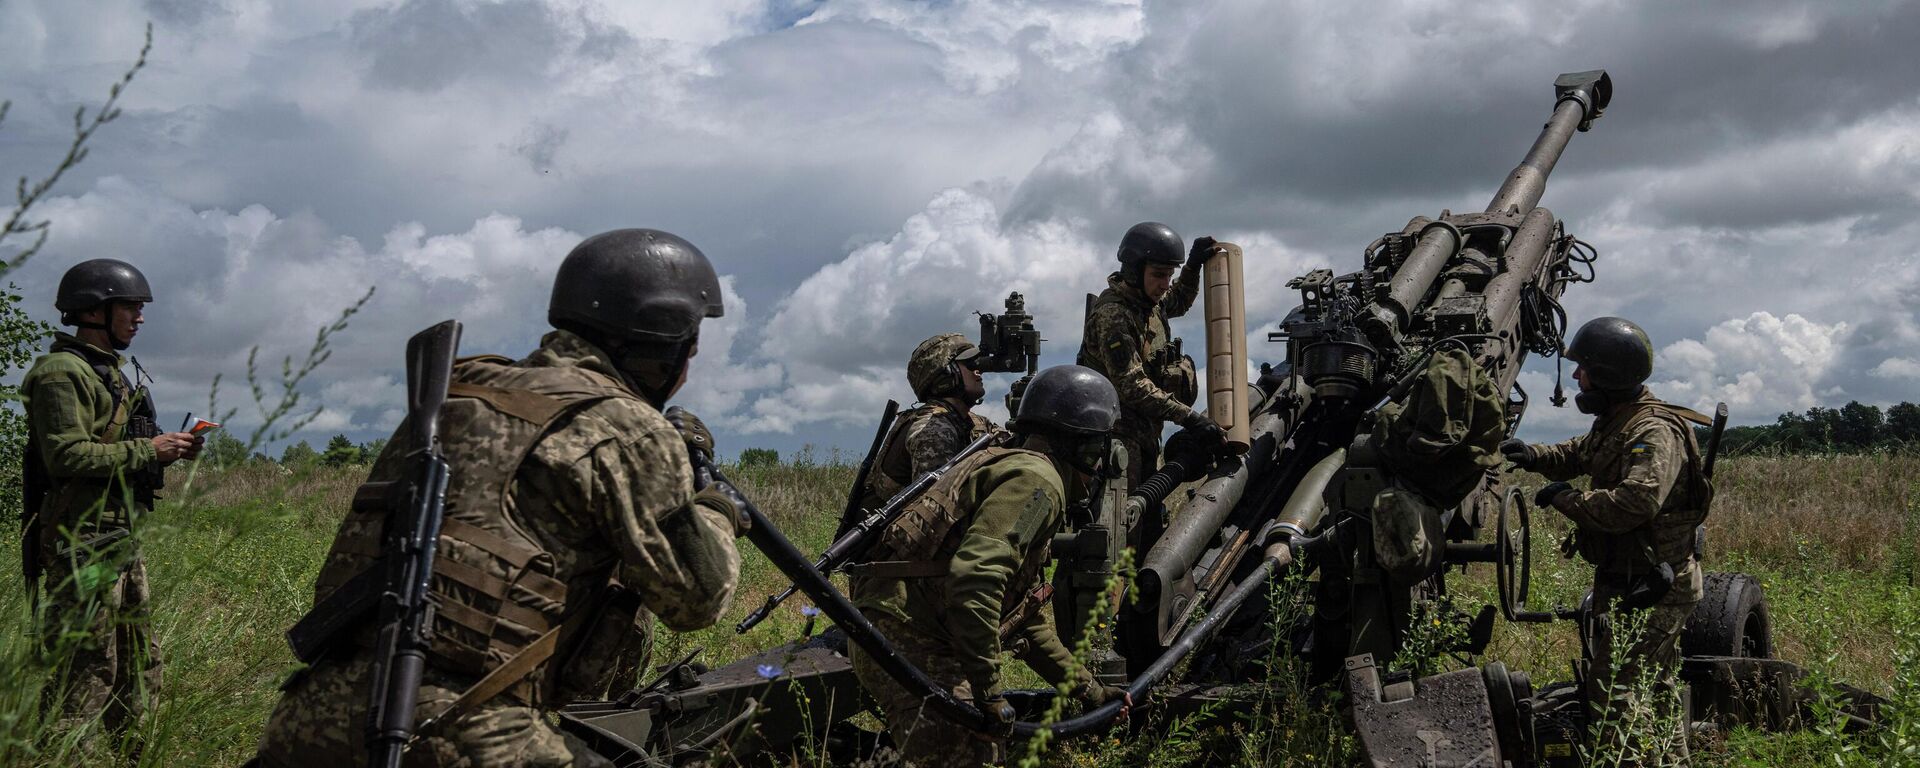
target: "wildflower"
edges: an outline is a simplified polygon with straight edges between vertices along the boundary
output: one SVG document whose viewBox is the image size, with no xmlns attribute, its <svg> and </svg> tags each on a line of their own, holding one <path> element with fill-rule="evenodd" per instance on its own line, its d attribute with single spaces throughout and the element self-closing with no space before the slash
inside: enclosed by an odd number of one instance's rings
<svg viewBox="0 0 1920 768">
<path fill-rule="evenodd" d="M 819 616 L 821 614 L 821 610 L 814 606 L 803 606 L 800 610 L 801 614 L 806 617 L 811 618 Z"/>
<path fill-rule="evenodd" d="M 779 677 L 782 673 L 781 668 L 775 665 L 762 663 L 756 666 L 756 673 L 764 679 L 773 680 Z"/>
</svg>

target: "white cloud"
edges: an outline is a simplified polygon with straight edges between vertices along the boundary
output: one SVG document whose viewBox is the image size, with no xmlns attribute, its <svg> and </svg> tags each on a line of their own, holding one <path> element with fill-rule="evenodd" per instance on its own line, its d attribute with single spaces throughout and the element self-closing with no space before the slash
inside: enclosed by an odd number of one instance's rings
<svg viewBox="0 0 1920 768">
<path fill-rule="evenodd" d="M 1775 414 L 1820 405 L 1840 393 L 1822 391 L 1819 385 L 1838 358 L 1848 326 L 1845 322 L 1823 324 L 1795 314 L 1778 317 L 1763 311 L 1746 317 L 1727 320 L 1709 329 L 1703 339 L 1684 339 L 1660 349 L 1649 388 L 1664 399 L 1703 410 L 1723 401 L 1745 421 L 1767 421 Z"/>
<path fill-rule="evenodd" d="M 1876 377 L 1891 379 L 1907 379 L 1920 380 L 1920 360 L 1905 358 L 1888 358 L 1872 369 L 1869 373 Z"/>
</svg>

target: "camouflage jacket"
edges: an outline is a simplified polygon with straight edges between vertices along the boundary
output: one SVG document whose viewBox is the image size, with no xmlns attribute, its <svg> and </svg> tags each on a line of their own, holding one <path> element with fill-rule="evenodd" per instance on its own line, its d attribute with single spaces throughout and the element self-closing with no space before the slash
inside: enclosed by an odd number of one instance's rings
<svg viewBox="0 0 1920 768">
<path fill-rule="evenodd" d="M 1065 493 L 1059 470 L 1043 455 L 1029 451 L 996 449 L 977 456 L 974 463 L 941 479 L 922 500 L 950 499 L 960 518 L 954 531 L 943 532 L 936 562 L 945 564 L 939 574 L 917 579 L 858 574 L 849 584 L 855 603 L 864 610 L 881 612 L 906 623 L 924 639 L 958 660 L 977 691 L 997 688 L 1000 653 L 1009 649 L 1052 684 L 1066 682 L 1075 669 L 1070 652 L 1063 646 L 1046 610 L 1018 610 L 1038 584 L 1049 555 L 1048 544 L 1062 525 Z M 1087 685 L 1092 677 L 1082 669 L 1074 684 Z M 1017 621 L 1007 628 L 1003 644 L 1003 622 Z M 910 522 L 911 512 L 894 526 Z"/>
<path fill-rule="evenodd" d="M 1095 301 L 1087 316 L 1077 363 L 1104 374 L 1115 387 L 1123 411 L 1115 433 L 1157 444 L 1164 421 L 1178 421 L 1187 415 L 1199 391 L 1192 360 L 1181 355 L 1170 332 L 1168 318 L 1183 316 L 1192 306 L 1198 294 L 1201 269 L 1183 269 L 1168 294 L 1157 304 L 1150 303 L 1141 289 L 1125 282 L 1117 272 L 1108 276 L 1108 287 Z"/>
<path fill-rule="evenodd" d="M 28 458 L 39 461 L 50 483 L 39 511 L 44 542 L 62 527 L 72 529 L 106 498 L 108 510 L 119 510 L 127 496 L 114 490 L 116 481 L 159 462 L 150 439 L 127 439 L 126 428 L 138 394 L 120 371 L 122 357 L 65 333 L 57 333 L 48 354 L 37 359 L 22 381 L 21 390 L 29 423 Z M 109 512 L 105 525 L 125 525 L 125 516 Z M 111 391 L 96 366 L 105 367 L 119 392 Z"/>
<path fill-rule="evenodd" d="M 727 610 L 741 564 L 734 540 L 734 522 L 723 512 L 693 503 L 692 475 L 684 439 L 658 411 L 627 389 L 605 353 L 569 331 L 554 331 L 525 359 L 468 358 L 455 367 L 454 385 L 501 393 L 583 394 L 528 446 L 488 429 L 512 427 L 495 402 L 454 393 L 442 412 L 441 439 L 453 474 L 433 588 L 444 604 L 436 616 L 436 645 L 430 659 L 452 685 L 498 665 L 544 631 L 573 621 L 583 627 L 573 638 L 562 632 L 560 648 L 603 647 L 600 636 L 649 632 L 652 612 L 670 629 L 686 632 L 710 626 Z M 316 602 L 379 558 L 380 529 L 386 513 L 357 505 L 340 529 L 316 584 Z M 567 656 L 565 649 L 544 668 L 556 701 L 602 694 L 610 664 L 630 665 L 635 660 Z M 370 473 L 370 483 L 402 478 L 408 451 L 407 426 L 402 424 Z M 581 614 L 605 610 L 610 580 L 638 595 L 624 615 Z M 475 660 L 457 642 L 479 627 Z M 509 692 L 529 704 L 548 697 L 533 688 Z M 461 479 L 485 478 L 484 488 Z M 644 637 L 625 647 L 646 647 Z"/>
<path fill-rule="evenodd" d="M 1604 571 L 1623 574 L 1642 570 L 1662 560 L 1679 566 L 1691 555 L 1695 527 L 1702 521 L 1713 490 L 1702 473 L 1702 458 L 1690 421 L 1705 419 L 1692 411 L 1663 403 L 1643 388 L 1637 399 L 1596 419 L 1589 433 L 1555 445 L 1537 446 L 1532 469 L 1552 480 L 1569 480 L 1584 475 L 1591 477 L 1591 490 L 1562 492 L 1552 504 L 1576 524 L 1581 555 Z"/>
<path fill-rule="evenodd" d="M 935 400 L 910 409 L 898 416 L 884 439 L 872 469 L 861 502 L 864 509 L 877 510 L 914 479 L 944 464 L 968 444 L 996 426 L 985 417 L 961 410 L 950 402 Z"/>
</svg>

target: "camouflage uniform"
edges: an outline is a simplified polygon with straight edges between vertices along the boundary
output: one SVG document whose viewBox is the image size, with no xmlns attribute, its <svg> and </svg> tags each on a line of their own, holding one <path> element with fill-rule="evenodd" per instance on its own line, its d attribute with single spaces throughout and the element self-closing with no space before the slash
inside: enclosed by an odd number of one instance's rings
<svg viewBox="0 0 1920 768">
<path fill-rule="evenodd" d="M 428 730 L 408 753 L 408 764 L 453 766 L 586 764 L 545 717 L 549 705 L 603 695 L 618 673 L 630 676 L 646 652 L 652 611 L 672 630 L 689 631 L 709 626 L 726 611 L 738 574 L 734 516 L 693 492 L 685 441 L 659 412 L 628 390 L 605 353 L 573 333 L 555 330 L 527 359 L 479 358 L 460 362 L 442 419 L 441 441 L 453 470 L 432 588 L 441 604 L 435 616 L 435 639 L 415 715 L 421 723 L 438 714 L 486 671 L 499 666 L 546 631 L 559 632 L 559 652 L 506 692 L 449 723 Z M 365 753 L 365 710 L 370 697 L 370 625 L 287 685 L 260 744 L 265 765 L 336 767 L 361 760 Z M 374 561 L 385 507 L 357 507 L 343 524 L 316 586 L 316 602 Z M 370 482 L 397 478 L 404 468 L 407 429 L 403 424 L 373 469 Z M 513 417 L 529 410 L 528 404 L 559 403 L 529 445 L 516 445 Z M 501 480 L 497 485 L 474 487 L 476 477 Z"/>
<path fill-rule="evenodd" d="M 63 715 L 71 721 L 100 715 L 107 728 L 118 731 L 133 721 L 158 692 L 162 678 L 161 650 L 147 627 L 150 595 L 142 557 L 125 536 L 134 517 L 149 509 L 134 487 L 136 473 L 160 467 L 152 441 L 128 437 L 128 421 L 145 389 L 134 389 L 120 371 L 121 357 L 65 333 L 56 333 L 49 354 L 38 359 L 22 381 L 21 390 L 29 422 L 28 457 L 46 477 L 46 493 L 37 511 L 39 537 L 32 543 L 47 588 L 45 626 L 50 647 L 65 628 L 86 628 L 85 637 L 74 650 L 62 695 Z"/>
<path fill-rule="evenodd" d="M 994 428 L 993 423 L 984 417 L 961 409 L 947 400 L 933 400 L 900 414 L 884 439 L 862 500 L 863 508 L 871 510 L 879 508 L 915 478 L 944 464 L 967 445 Z"/>
<path fill-rule="evenodd" d="M 973 701 L 998 692 L 1000 653 L 1007 648 L 1052 684 L 1070 680 L 1083 692 L 1093 685 L 1092 675 L 1075 665 L 1046 614 L 1032 598 L 1049 557 L 1048 546 L 1061 524 L 1065 492 L 1058 471 L 1046 456 L 1027 450 L 990 448 L 965 460 L 924 495 L 887 532 L 871 554 L 879 561 L 855 567 L 849 588 L 854 601 L 910 661 L 963 701 Z M 855 675 L 880 704 L 895 747 L 909 764 L 919 766 L 974 766 L 1004 758 L 1004 742 L 979 736 L 931 711 L 856 647 L 852 657 Z M 902 541 L 915 533 L 934 548 L 933 558 L 884 561 L 916 546 Z"/>
<path fill-rule="evenodd" d="M 1182 355 L 1170 332 L 1168 319 L 1188 313 L 1198 295 L 1202 270 L 1197 265 L 1182 269 L 1169 292 L 1158 304 L 1150 303 L 1142 289 L 1126 282 L 1117 271 L 1108 277 L 1109 287 L 1095 300 L 1086 320 L 1082 344 L 1076 362 L 1105 375 L 1117 391 L 1122 411 L 1113 435 L 1127 446 L 1128 458 L 1127 476 L 1129 488 L 1136 486 L 1158 467 L 1161 432 L 1166 421 L 1180 422 L 1191 419 L 1198 386 L 1192 360 Z"/>
<path fill-rule="evenodd" d="M 1694 529 L 1702 522 L 1712 491 L 1702 474 L 1701 454 L 1689 421 L 1705 419 L 1697 414 L 1660 402 L 1642 387 L 1638 397 L 1597 418 L 1590 433 L 1556 445 L 1536 446 L 1530 468 L 1555 481 L 1590 475 L 1593 491 L 1562 491 L 1551 503 L 1577 525 L 1576 542 L 1581 556 L 1595 566 L 1592 621 L 1585 639 L 1589 653 L 1587 697 L 1598 713 L 1610 704 L 1613 685 L 1631 685 L 1648 664 L 1670 685 L 1679 660 L 1677 640 L 1683 626 L 1702 594 L 1702 573 L 1693 555 Z M 1642 627 L 1616 668 L 1613 658 L 1613 604 L 1625 595 L 1633 582 L 1664 561 L 1672 566 L 1675 577 L 1672 587 L 1642 618 Z"/>
</svg>

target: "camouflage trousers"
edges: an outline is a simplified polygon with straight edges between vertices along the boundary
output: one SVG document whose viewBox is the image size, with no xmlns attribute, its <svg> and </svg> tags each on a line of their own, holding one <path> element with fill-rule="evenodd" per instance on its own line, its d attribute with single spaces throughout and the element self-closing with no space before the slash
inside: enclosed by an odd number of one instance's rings
<svg viewBox="0 0 1920 768">
<path fill-rule="evenodd" d="M 72 643 L 70 661 L 58 686 L 47 691 L 50 701 L 59 700 L 62 721 L 75 726 L 97 716 L 106 730 L 119 733 L 132 725 L 157 697 L 164 676 L 160 648 L 148 627 L 151 595 L 143 560 L 136 554 L 116 570 L 101 562 L 77 565 L 71 558 L 57 557 L 44 560 L 43 582 L 48 586 L 43 627 L 47 647 L 59 653 L 64 643 Z M 72 638 L 84 627 L 84 633 L 76 643 Z"/>
<path fill-rule="evenodd" d="M 370 663 L 361 656 L 338 661 L 323 661 L 288 686 L 270 716 L 258 749 L 259 765 L 284 768 L 333 768 L 364 763 L 366 756 L 366 713 L 371 696 Z M 533 768 L 608 766 L 612 764 L 561 732 L 542 710 L 499 697 L 468 714 L 419 735 L 408 750 L 403 764 L 410 767 L 483 768 L 490 766 L 527 766 Z M 431 671 L 420 689 L 416 713 L 417 723 L 447 708 L 463 689 Z"/>
<path fill-rule="evenodd" d="M 919 768 L 975 768 L 983 764 L 998 764 L 1004 759 L 1005 741 L 990 740 L 944 718 L 918 696 L 910 693 L 856 647 L 849 648 L 853 670 L 862 687 L 879 703 L 899 764 Z M 905 624 L 890 616 L 868 613 L 870 619 L 906 659 L 962 701 L 973 701 L 973 692 L 959 664 L 947 648 L 909 629 Z"/>
<path fill-rule="evenodd" d="M 1596 574 L 1591 620 L 1585 628 L 1587 682 L 1584 692 L 1594 723 L 1620 728 L 1635 710 L 1675 718 L 1678 732 L 1671 741 L 1677 744 L 1678 755 L 1669 755 L 1674 761 L 1659 763 L 1685 765 L 1687 721 L 1685 713 L 1672 711 L 1679 693 L 1677 676 L 1680 658 L 1678 639 L 1691 612 L 1703 596 L 1703 576 L 1697 564 L 1691 561 L 1676 573 L 1674 583 L 1666 595 L 1651 608 L 1620 616 L 1615 603 L 1627 593 L 1627 580 Z M 1615 624 L 1624 618 L 1636 632 L 1623 646 L 1615 631 Z M 1651 703 L 1639 700 L 1648 693 L 1655 697 Z M 1652 681 L 1642 681 L 1645 675 L 1653 675 Z M 1615 653 L 1624 650 L 1616 664 Z M 1630 741 L 1639 741 L 1629 732 Z"/>
</svg>

